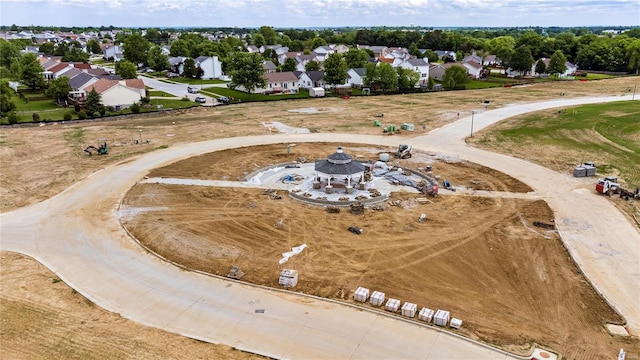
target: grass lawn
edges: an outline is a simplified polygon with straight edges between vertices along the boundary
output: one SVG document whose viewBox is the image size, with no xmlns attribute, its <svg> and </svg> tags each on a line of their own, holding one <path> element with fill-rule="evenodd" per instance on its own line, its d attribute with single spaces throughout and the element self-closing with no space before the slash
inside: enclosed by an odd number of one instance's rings
<svg viewBox="0 0 640 360">
<path fill-rule="evenodd" d="M 583 161 L 595 161 L 600 174 L 617 175 L 626 181 L 630 189 L 640 185 L 640 120 L 640 101 L 624 101 L 614 103 L 586 105 L 578 107 L 544 112 L 512 119 L 488 129 L 479 137 L 472 141 L 481 146 L 507 153 L 514 152 L 520 156 L 559 170 L 571 168 L 570 164 L 577 164 Z M 550 149 L 548 153 L 539 153 L 539 148 Z"/>
<path fill-rule="evenodd" d="M 26 101 L 22 99 L 16 94 L 12 92 L 11 96 L 11 100 L 15 103 L 17 112 L 21 112 L 25 111 L 32 112 L 37 112 L 47 110 L 52 110 L 60 108 L 52 99 L 32 101 Z M 37 94 L 25 94 L 26 98 L 32 97 L 39 96 L 37 97 L 43 96 L 42 92 Z"/>
<path fill-rule="evenodd" d="M 222 96 L 226 96 L 238 100 L 245 102 L 248 101 L 274 101 L 287 99 L 308 98 L 309 96 L 308 92 L 302 91 L 298 93 L 292 94 L 266 95 L 260 94 L 253 94 L 249 97 L 248 93 L 227 88 L 219 88 L 207 88 L 200 91 L 205 94 L 215 97 Z"/>
<path fill-rule="evenodd" d="M 588 73 L 588 71 L 584 71 L 587 72 L 586 80 L 597 80 L 614 78 L 614 76 L 604 74 L 600 74 Z M 581 77 L 576 77 L 576 80 L 583 78 Z"/>
<path fill-rule="evenodd" d="M 174 82 L 193 85 L 208 84 L 224 84 L 228 82 L 221 80 L 217 79 L 203 80 L 196 79 L 178 78 L 173 78 L 172 81 Z"/>
<path fill-rule="evenodd" d="M 168 97 L 174 97 L 174 95 L 162 91 L 156 90 L 150 90 L 149 92 L 149 96 L 153 96 Z"/>
<path fill-rule="evenodd" d="M 198 106 L 198 104 L 192 101 L 186 101 L 174 99 L 151 99 L 150 104 L 154 106 L 158 105 L 162 105 L 164 109 L 177 109 L 188 108 Z"/>
</svg>

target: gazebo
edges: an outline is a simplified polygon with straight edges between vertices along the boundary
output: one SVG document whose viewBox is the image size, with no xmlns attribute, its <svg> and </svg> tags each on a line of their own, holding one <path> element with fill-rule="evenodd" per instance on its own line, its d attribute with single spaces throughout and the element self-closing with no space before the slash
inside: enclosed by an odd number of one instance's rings
<svg viewBox="0 0 640 360">
<path fill-rule="evenodd" d="M 313 186 L 315 190 L 324 187 L 326 193 L 332 193 L 335 187 L 344 187 L 346 193 L 353 193 L 353 183 L 357 184 L 364 181 L 365 165 L 358 161 L 354 161 L 351 156 L 343 152 L 342 147 L 338 147 L 337 151 L 324 160 L 316 160 L 315 165 L 315 174 Z"/>
</svg>

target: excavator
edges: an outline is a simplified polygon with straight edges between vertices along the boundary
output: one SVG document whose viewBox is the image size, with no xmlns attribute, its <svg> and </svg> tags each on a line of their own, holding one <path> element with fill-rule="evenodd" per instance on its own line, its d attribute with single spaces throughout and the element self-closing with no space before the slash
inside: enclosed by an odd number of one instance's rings
<svg viewBox="0 0 640 360">
<path fill-rule="evenodd" d="M 90 155 L 92 155 L 92 150 L 96 152 L 99 155 L 104 155 L 108 154 L 109 149 L 106 141 L 103 142 L 103 143 L 99 145 L 100 146 L 96 148 L 95 146 L 91 145 L 84 149 L 83 151 L 89 154 Z"/>
</svg>

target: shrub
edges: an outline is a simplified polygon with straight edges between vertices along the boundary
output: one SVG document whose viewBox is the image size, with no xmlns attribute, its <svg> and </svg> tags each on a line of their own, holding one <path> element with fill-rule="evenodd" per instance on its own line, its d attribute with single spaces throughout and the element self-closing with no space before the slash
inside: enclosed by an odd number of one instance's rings
<svg viewBox="0 0 640 360">
<path fill-rule="evenodd" d="M 148 97 L 143 97 L 141 100 L 142 104 L 149 104 L 150 102 L 150 98 Z"/>
<path fill-rule="evenodd" d="M 72 116 L 73 117 L 71 113 L 69 112 L 68 112 L 63 115 L 63 120 L 68 121 L 72 120 Z"/>
<path fill-rule="evenodd" d="M 183 101 L 190 101 L 190 99 L 186 96 L 185 96 L 180 100 Z"/>
<path fill-rule="evenodd" d="M 136 114 L 140 112 L 140 105 L 136 103 L 133 103 L 130 107 L 131 113 L 132 113 Z"/>
<path fill-rule="evenodd" d="M 85 110 L 80 110 L 78 113 L 78 119 L 83 120 L 87 118 L 87 114 L 86 114 Z"/>
<path fill-rule="evenodd" d="M 113 106 L 106 106 L 106 111 L 109 112 L 113 112 L 115 111 Z"/>
<path fill-rule="evenodd" d="M 81 107 L 79 105 L 75 104 L 74 106 L 74 110 L 77 114 L 78 113 L 81 111 Z"/>
<path fill-rule="evenodd" d="M 33 113 L 32 115 L 32 119 L 35 123 L 36 122 L 40 121 L 40 117 L 38 113 Z"/>
<path fill-rule="evenodd" d="M 7 116 L 9 124 L 17 124 L 18 122 L 18 118 L 16 113 L 14 112 L 12 112 L 7 115 Z"/>
</svg>

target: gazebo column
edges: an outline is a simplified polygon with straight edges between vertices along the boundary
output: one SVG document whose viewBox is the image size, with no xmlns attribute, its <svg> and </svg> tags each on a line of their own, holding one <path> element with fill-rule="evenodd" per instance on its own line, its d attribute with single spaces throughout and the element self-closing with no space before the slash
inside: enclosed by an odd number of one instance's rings
<svg viewBox="0 0 640 360">
<path fill-rule="evenodd" d="M 312 187 L 317 190 L 321 189 L 321 184 L 320 177 L 318 173 L 315 173 L 315 177 L 314 178 Z"/>
<path fill-rule="evenodd" d="M 351 176 L 347 176 L 347 185 L 345 189 L 345 192 L 348 194 L 352 194 L 354 190 L 352 186 L 351 185 Z"/>
</svg>

